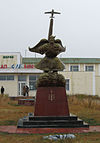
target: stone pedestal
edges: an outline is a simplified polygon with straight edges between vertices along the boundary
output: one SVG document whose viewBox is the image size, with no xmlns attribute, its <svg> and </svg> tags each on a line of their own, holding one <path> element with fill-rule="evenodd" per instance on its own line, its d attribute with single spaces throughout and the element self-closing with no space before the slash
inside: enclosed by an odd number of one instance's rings
<svg viewBox="0 0 100 143">
<path fill-rule="evenodd" d="M 39 87 L 37 90 L 36 98 L 35 109 L 34 116 L 69 116 L 69 111 L 68 104 L 67 100 L 66 91 L 64 87 Z"/>
<path fill-rule="evenodd" d="M 18 120 L 17 128 L 79 128 L 83 127 L 85 128 L 89 128 L 89 125 L 85 123 L 81 120 L 77 118 L 77 116 L 70 115 L 69 113 L 68 104 L 67 100 L 66 91 L 64 87 L 39 87 L 37 90 L 36 100 L 35 107 L 35 111 L 33 115 L 33 113 L 29 113 L 28 116 L 22 118 Z"/>
</svg>

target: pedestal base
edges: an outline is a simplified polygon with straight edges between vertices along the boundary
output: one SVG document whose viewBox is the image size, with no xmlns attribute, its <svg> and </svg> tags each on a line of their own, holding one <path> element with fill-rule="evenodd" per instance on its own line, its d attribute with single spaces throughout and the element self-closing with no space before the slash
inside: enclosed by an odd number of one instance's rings
<svg viewBox="0 0 100 143">
<path fill-rule="evenodd" d="M 36 98 L 35 109 L 34 116 L 69 116 L 69 111 L 68 104 L 67 100 L 66 91 L 64 87 L 39 87 L 37 90 Z"/>
<path fill-rule="evenodd" d="M 81 120 L 76 117 L 78 116 L 75 116 L 69 115 L 68 103 L 67 100 L 66 91 L 64 87 L 39 87 L 37 90 L 36 100 L 35 107 L 35 113 L 29 113 L 28 116 L 22 118 L 18 120 L 17 128 L 77 128 L 81 127 L 88 128 L 89 126 L 89 125 L 85 123 Z"/>
<path fill-rule="evenodd" d="M 17 126 L 17 128 L 82 128 L 80 127 L 85 128 L 89 128 L 89 125 L 85 123 L 81 120 L 76 117 L 78 116 L 58 116 L 60 117 L 54 116 L 35 116 L 30 113 L 29 115 L 23 118 L 19 119 Z"/>
</svg>

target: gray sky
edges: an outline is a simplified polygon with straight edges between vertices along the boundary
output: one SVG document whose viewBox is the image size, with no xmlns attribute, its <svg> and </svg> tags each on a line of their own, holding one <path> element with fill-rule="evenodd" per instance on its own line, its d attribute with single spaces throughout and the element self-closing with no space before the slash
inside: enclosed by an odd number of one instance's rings
<svg viewBox="0 0 100 143">
<path fill-rule="evenodd" d="M 61 39 L 64 46 L 66 46 L 67 50 L 67 51 L 59 56 L 64 57 L 91 57 L 95 58 L 96 57 L 100 58 L 100 0 L 0 0 L 0 52 L 21 52 L 21 56 L 25 56 L 25 50 L 26 50 L 28 46 L 32 47 L 40 41 L 40 39 L 49 37 L 48 36 L 49 22 L 49 15 L 45 15 L 44 12 L 46 11 L 50 11 L 55 8 L 55 11 L 61 12 L 61 15 L 55 15 L 54 24 L 54 32 L 53 32 L 56 37 Z M 33 58 L 35 54 L 30 52 L 27 49 L 27 56 L 33 56 Z"/>
</svg>

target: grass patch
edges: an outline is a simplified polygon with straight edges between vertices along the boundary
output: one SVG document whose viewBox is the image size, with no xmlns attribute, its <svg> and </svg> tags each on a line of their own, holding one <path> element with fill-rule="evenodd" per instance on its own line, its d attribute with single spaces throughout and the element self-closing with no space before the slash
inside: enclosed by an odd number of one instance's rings
<svg viewBox="0 0 100 143">
<path fill-rule="evenodd" d="M 43 135 L 44 136 L 48 134 L 41 135 L 35 134 L 37 135 L 33 134 L 28 135 L 26 134 L 14 134 L 0 133 L 0 142 L 3 143 L 7 143 L 5 142 L 10 143 L 14 143 L 12 142 L 19 143 L 100 143 L 100 133 L 87 133 L 75 134 L 76 138 L 74 139 L 68 139 L 55 141 L 47 140 L 49 139 L 45 140 L 43 139 Z"/>
<path fill-rule="evenodd" d="M 17 103 L 8 102 L 9 105 L 14 106 L 22 106 Z"/>
<path fill-rule="evenodd" d="M 98 122 L 96 120 L 92 118 L 80 117 L 80 118 L 90 125 L 100 125 L 100 123 L 96 123 Z"/>
<path fill-rule="evenodd" d="M 96 96 L 79 95 L 70 95 L 72 96 L 68 96 L 68 100 L 70 113 L 72 113 L 76 115 L 80 118 L 84 120 L 86 122 L 90 124 L 88 125 L 100 125 L 100 97 Z"/>
<path fill-rule="evenodd" d="M 22 117 L 27 116 L 29 112 L 34 112 L 34 107 L 32 106 L 20 106 L 18 105 L 18 101 L 14 101 L 12 100 L 8 97 L 0 97 L 0 125 L 17 125 L 18 120 Z"/>
</svg>

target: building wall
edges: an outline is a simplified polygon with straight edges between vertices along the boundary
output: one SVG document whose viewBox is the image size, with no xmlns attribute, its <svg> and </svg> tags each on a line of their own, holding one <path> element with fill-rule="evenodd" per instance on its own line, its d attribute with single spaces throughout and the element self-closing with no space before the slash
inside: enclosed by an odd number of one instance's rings
<svg viewBox="0 0 100 143">
<path fill-rule="evenodd" d="M 10 81 L 0 81 L 0 87 L 3 86 L 5 90 L 5 92 L 3 92 L 9 96 L 18 96 L 18 85 L 17 76 L 15 76 L 14 80 Z M 6 73 L 6 75 L 7 75 L 7 74 Z"/>
<path fill-rule="evenodd" d="M 0 61 L 1 65 L 8 65 L 6 66 L 11 67 L 11 65 L 16 64 L 17 64 L 16 60 L 17 62 L 17 55 L 16 55 L 12 57 L 15 57 L 13 58 L 3 58 L 4 56 L 0 56 Z M 7 56 L 5 56 L 5 57 L 6 57 Z"/>
<path fill-rule="evenodd" d="M 100 97 L 100 76 L 96 76 L 96 95 L 99 95 Z"/>
<path fill-rule="evenodd" d="M 90 72 L 86 73 L 82 72 L 60 72 L 64 75 L 65 79 L 69 79 L 70 80 L 69 85 L 69 91 L 66 91 L 68 95 L 69 94 L 82 94 L 93 95 L 93 75 L 92 71 L 90 74 Z M 8 94 L 10 96 L 19 96 L 18 93 L 18 75 L 15 75 L 14 81 L 1 81 L 0 84 L 0 88 L 2 85 L 5 89 L 5 94 Z M 97 80 L 97 88 L 95 88 L 99 90 L 96 90 L 96 94 L 100 95 L 99 91 L 100 89 L 98 85 L 99 85 L 98 82 L 100 83 L 100 78 L 97 77 L 96 82 Z M 36 94 L 36 90 L 30 90 L 29 92 L 29 96 L 35 96 Z M 26 83 L 29 87 L 29 75 L 27 75 L 27 79 Z"/>
<path fill-rule="evenodd" d="M 19 64 L 20 64 L 21 60 L 21 56 L 20 53 L 0 53 L 0 66 L 3 65 L 7 65 L 7 67 L 11 67 L 14 63 L 14 65 Z"/>
<path fill-rule="evenodd" d="M 0 81 L 0 87 L 2 87 L 3 86 L 5 90 L 4 93 L 5 94 L 6 94 L 11 97 L 22 96 L 24 95 L 22 94 L 23 95 L 19 95 L 19 90 L 18 83 L 20 82 L 20 83 L 24 81 L 22 81 L 18 81 L 18 75 L 24 75 L 26 74 L 15 74 L 14 76 L 14 80 L 9 81 L 9 80 L 4 81 L 6 80 L 2 81 L 4 80 Z M 36 94 L 36 90 L 29 90 L 29 96 L 35 96 Z M 26 75 L 27 78 L 26 77 L 26 81 L 25 84 L 28 85 L 29 88 L 29 75 Z M 2 74 L 5 75 L 12 75 L 10 74 Z"/>
<path fill-rule="evenodd" d="M 63 76 L 64 74 L 65 79 L 69 79 L 70 80 L 69 83 L 69 91 L 66 91 L 68 95 L 69 94 L 82 94 L 93 95 L 93 72 L 62 72 Z"/>
</svg>

